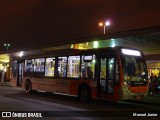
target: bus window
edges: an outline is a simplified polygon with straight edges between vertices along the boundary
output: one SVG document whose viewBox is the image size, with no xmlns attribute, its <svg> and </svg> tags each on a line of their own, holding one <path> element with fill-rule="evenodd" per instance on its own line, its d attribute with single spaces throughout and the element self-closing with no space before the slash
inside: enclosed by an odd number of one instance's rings
<svg viewBox="0 0 160 120">
<path fill-rule="evenodd" d="M 66 69 L 67 61 L 67 57 L 58 57 L 58 70 L 59 74 L 58 72 L 59 76 L 60 77 L 66 77 Z"/>
<path fill-rule="evenodd" d="M 34 64 L 34 59 L 30 60 L 25 60 L 25 72 L 33 72 Z"/>
<path fill-rule="evenodd" d="M 135 85 L 140 85 L 142 82 L 142 85 L 146 84 L 146 77 L 147 73 L 146 68 L 144 61 L 140 58 L 131 56 L 124 56 L 123 62 L 124 74 L 124 81 L 134 86 Z M 141 81 L 141 83 L 137 83 L 139 82 Z"/>
<path fill-rule="evenodd" d="M 54 76 L 55 62 L 55 58 L 54 57 L 52 58 L 46 58 L 45 69 L 45 76 L 48 76 L 53 77 Z"/>
<path fill-rule="evenodd" d="M 92 55 L 89 56 L 82 56 L 81 71 L 81 78 L 88 78 L 89 79 L 94 78 L 95 70 L 95 55 L 92 56 Z M 92 58 L 92 60 L 89 59 Z M 83 58 L 85 57 L 85 59 Z"/>
<path fill-rule="evenodd" d="M 101 66 L 100 75 L 100 79 L 105 80 L 106 78 L 106 58 L 102 59 L 101 60 Z"/>
<path fill-rule="evenodd" d="M 12 66 L 11 70 L 12 68 L 12 73 L 15 78 L 17 74 L 17 61 L 13 61 L 11 66 Z"/>
<path fill-rule="evenodd" d="M 44 72 L 44 65 L 45 59 L 43 58 L 38 58 L 40 59 L 35 59 L 35 61 L 34 72 Z"/>
<path fill-rule="evenodd" d="M 68 68 L 67 77 L 69 77 L 78 78 L 80 73 L 80 56 L 69 56 L 68 59 Z"/>
<path fill-rule="evenodd" d="M 109 59 L 108 63 L 109 61 L 109 79 L 114 79 L 114 58 L 110 58 L 112 59 Z"/>
<path fill-rule="evenodd" d="M 108 61 L 108 81 L 107 85 L 108 83 L 107 89 L 108 87 L 108 92 L 109 94 L 113 94 L 114 90 L 114 74 L 115 76 L 114 71 L 114 66 L 115 60 L 114 62 L 115 58 L 109 58 Z"/>
</svg>

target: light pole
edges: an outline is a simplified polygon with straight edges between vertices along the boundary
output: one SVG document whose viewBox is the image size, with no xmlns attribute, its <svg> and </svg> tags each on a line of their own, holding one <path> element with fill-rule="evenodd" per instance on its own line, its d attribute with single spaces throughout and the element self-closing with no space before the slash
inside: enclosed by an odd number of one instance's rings
<svg viewBox="0 0 160 120">
<path fill-rule="evenodd" d="M 8 51 L 8 48 L 9 50 L 10 44 L 9 43 L 5 43 L 4 45 Z"/>
<path fill-rule="evenodd" d="M 106 32 L 106 26 L 110 26 L 110 21 L 106 21 L 105 23 L 101 22 L 100 21 L 99 26 L 103 26 L 104 28 L 104 35 Z"/>
</svg>

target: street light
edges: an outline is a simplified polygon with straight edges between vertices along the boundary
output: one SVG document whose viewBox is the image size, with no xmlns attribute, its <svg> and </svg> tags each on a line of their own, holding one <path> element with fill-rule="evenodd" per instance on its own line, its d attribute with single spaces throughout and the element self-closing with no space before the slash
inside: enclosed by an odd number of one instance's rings
<svg viewBox="0 0 160 120">
<path fill-rule="evenodd" d="M 110 21 L 106 21 L 105 23 L 101 22 L 100 21 L 99 26 L 103 26 L 104 28 L 104 35 L 106 32 L 105 33 L 106 29 L 105 31 L 106 27 L 106 26 L 110 26 Z"/>
<path fill-rule="evenodd" d="M 9 43 L 5 43 L 4 46 L 6 47 L 7 51 L 10 46 L 10 44 Z"/>
</svg>

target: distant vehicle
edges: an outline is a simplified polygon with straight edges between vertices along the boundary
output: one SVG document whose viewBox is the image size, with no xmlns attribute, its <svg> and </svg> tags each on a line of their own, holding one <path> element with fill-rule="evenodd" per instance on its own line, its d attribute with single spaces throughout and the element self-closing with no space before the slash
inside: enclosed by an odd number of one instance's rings
<svg viewBox="0 0 160 120">
<path fill-rule="evenodd" d="M 138 50 L 130 48 L 122 47 L 110 47 L 108 48 L 95 49 L 85 50 L 81 50 L 71 49 L 65 50 L 53 51 L 49 53 L 45 53 L 40 55 L 28 56 L 23 57 L 17 60 L 13 60 L 11 63 L 11 85 L 16 86 L 18 85 L 24 87 L 28 94 L 34 90 L 39 90 L 49 92 L 58 93 L 77 96 L 83 101 L 88 101 L 92 98 L 93 99 L 106 99 L 115 101 L 119 100 L 128 99 L 143 98 L 147 94 L 148 88 L 148 79 L 146 62 L 142 52 Z"/>
</svg>

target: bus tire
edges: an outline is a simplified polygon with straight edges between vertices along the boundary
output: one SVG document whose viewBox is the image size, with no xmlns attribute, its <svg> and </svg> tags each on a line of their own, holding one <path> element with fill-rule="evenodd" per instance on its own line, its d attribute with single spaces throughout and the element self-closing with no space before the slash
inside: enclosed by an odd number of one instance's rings
<svg viewBox="0 0 160 120">
<path fill-rule="evenodd" d="M 25 83 L 25 92 L 27 93 L 31 93 L 32 89 L 31 87 L 31 83 L 28 79 Z"/>
<path fill-rule="evenodd" d="M 91 93 L 90 89 L 88 85 L 84 85 L 80 87 L 78 91 L 78 95 L 79 99 L 83 102 L 89 102 L 91 99 Z"/>
</svg>

